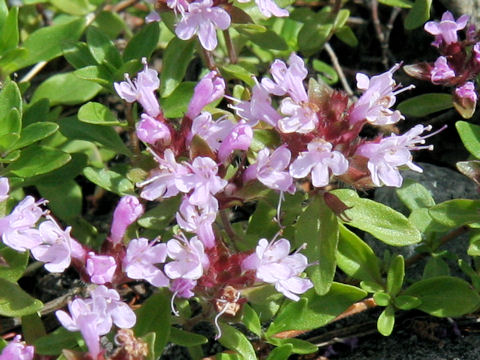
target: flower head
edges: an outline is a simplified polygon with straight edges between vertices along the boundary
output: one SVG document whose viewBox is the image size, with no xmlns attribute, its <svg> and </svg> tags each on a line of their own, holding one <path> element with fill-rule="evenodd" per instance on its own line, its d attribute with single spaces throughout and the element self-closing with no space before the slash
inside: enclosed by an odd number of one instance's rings
<svg viewBox="0 0 480 360">
<path fill-rule="evenodd" d="M 21 337 L 20 335 L 16 335 L 12 341 L 8 343 L 8 345 L 4 348 L 0 354 L 0 360 L 32 360 L 34 356 L 34 347 L 26 345 L 25 343 L 20 341 Z"/>
<path fill-rule="evenodd" d="M 111 228 L 110 241 L 116 244 L 121 242 L 124 235 L 128 226 L 135 222 L 144 212 L 143 205 L 139 201 L 137 197 L 129 195 L 127 195 L 121 198 L 114 211 L 112 223 Z"/>
<path fill-rule="evenodd" d="M 112 256 L 102 255 L 97 255 L 93 252 L 89 252 L 87 257 L 86 264 L 86 269 L 87 273 L 90 277 L 90 281 L 95 284 L 103 284 L 111 282 L 115 273 L 117 265 L 115 260 Z"/>
<path fill-rule="evenodd" d="M 186 238 L 176 239 L 172 239 L 167 242 L 167 252 L 169 257 L 173 259 L 173 261 L 166 264 L 164 268 L 165 274 L 171 279 L 177 279 L 196 280 L 203 276 L 204 271 L 209 265 L 209 261 L 204 249 L 204 245 L 197 237 L 193 237 L 189 242 Z"/>
<path fill-rule="evenodd" d="M 193 96 L 189 104 L 188 109 L 186 116 L 192 119 L 196 117 L 206 105 L 214 101 L 220 99 L 224 95 L 225 87 L 225 82 L 223 78 L 219 75 L 217 71 L 210 71 L 207 75 L 203 77 L 200 81 L 195 87 Z"/>
<path fill-rule="evenodd" d="M 431 80 L 433 84 L 441 84 L 455 77 L 455 71 L 448 65 L 447 58 L 443 56 L 441 56 L 435 61 L 434 66 L 431 70 L 430 74 L 431 76 Z"/>
<path fill-rule="evenodd" d="M 458 38 L 457 31 L 465 28 L 469 19 L 469 15 L 462 15 L 456 22 L 451 12 L 447 11 L 443 14 L 440 22 L 431 21 L 427 22 L 424 26 L 425 31 L 435 36 L 435 41 L 431 44 L 437 47 L 444 45 L 448 45 L 457 42 Z"/>
<path fill-rule="evenodd" d="M 141 119 L 136 126 L 136 133 L 139 139 L 144 142 L 148 144 L 155 145 L 159 143 L 163 146 L 168 146 L 171 142 L 171 132 L 167 125 L 160 121 L 152 117 L 147 114 L 142 114 Z"/>
</svg>

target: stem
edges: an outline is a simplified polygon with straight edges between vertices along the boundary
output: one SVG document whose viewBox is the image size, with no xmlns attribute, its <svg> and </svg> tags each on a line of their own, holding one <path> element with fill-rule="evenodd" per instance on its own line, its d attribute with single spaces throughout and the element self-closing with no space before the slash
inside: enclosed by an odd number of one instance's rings
<svg viewBox="0 0 480 360">
<path fill-rule="evenodd" d="M 230 36 L 229 29 L 227 29 L 223 31 L 223 33 L 226 45 L 228 54 L 230 61 L 231 64 L 236 64 L 238 60 L 235 48 Z"/>
<path fill-rule="evenodd" d="M 133 116 L 133 107 L 131 103 L 126 103 L 126 107 L 125 114 L 128 125 L 128 131 L 130 139 L 131 146 L 133 151 L 136 155 L 140 155 L 141 151 L 138 138 L 136 134 L 135 124 L 135 120 Z"/>
<path fill-rule="evenodd" d="M 347 80 L 336 55 L 333 49 L 327 41 L 324 46 L 325 49 L 330 57 L 333 66 L 337 73 L 339 77 L 343 87 L 349 96 L 354 96 L 354 93 L 349 85 Z"/>
<path fill-rule="evenodd" d="M 221 220 L 225 231 L 230 239 L 233 245 L 235 245 L 237 241 L 241 241 L 241 239 L 236 233 L 231 225 L 226 209 L 223 209 L 219 211 Z"/>
<path fill-rule="evenodd" d="M 212 52 L 209 51 L 204 49 L 202 45 L 201 47 L 203 52 L 207 67 L 210 69 L 208 70 L 215 70 L 218 72 L 219 72 L 214 60 Z"/>
</svg>

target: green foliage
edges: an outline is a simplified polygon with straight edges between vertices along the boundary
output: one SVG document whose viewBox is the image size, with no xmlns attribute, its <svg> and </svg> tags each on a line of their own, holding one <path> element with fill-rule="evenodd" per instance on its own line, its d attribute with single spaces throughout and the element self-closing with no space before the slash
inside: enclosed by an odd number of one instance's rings
<svg viewBox="0 0 480 360">
<path fill-rule="evenodd" d="M 0 294 L 0 315 L 4 316 L 13 317 L 23 316 L 35 313 L 40 310 L 43 306 L 42 302 L 32 297 L 26 292 L 20 288 L 18 284 L 9 281 L 3 278 L 0 278 L 0 286 L 3 290 Z"/>
<path fill-rule="evenodd" d="M 170 96 L 181 82 L 184 77 L 187 67 L 192 58 L 195 44 L 193 41 L 184 41 L 174 37 L 169 43 L 165 50 L 163 58 L 165 64 L 160 75 L 161 85 L 160 92 L 164 98 L 165 97 Z"/>
<path fill-rule="evenodd" d="M 455 125 L 463 143 L 465 147 L 472 155 L 478 159 L 480 159 L 480 126 L 463 121 L 458 121 Z"/>
<path fill-rule="evenodd" d="M 401 102 L 397 107 L 397 109 L 407 116 L 418 117 L 423 117 L 444 110 L 448 109 L 453 107 L 452 98 L 451 94 L 433 93 L 429 93 L 410 98 Z"/>
</svg>

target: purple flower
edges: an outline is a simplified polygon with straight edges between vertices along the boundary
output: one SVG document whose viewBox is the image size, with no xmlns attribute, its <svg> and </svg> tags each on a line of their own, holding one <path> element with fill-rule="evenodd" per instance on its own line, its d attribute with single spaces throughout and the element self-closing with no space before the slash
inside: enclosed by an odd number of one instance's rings
<svg viewBox="0 0 480 360">
<path fill-rule="evenodd" d="M 315 129 L 318 122 L 318 117 L 314 108 L 312 108 L 308 102 L 297 103 L 291 98 L 288 97 L 283 99 L 280 106 L 281 113 L 287 116 L 280 119 L 277 124 L 278 129 L 283 133 L 291 133 L 295 132 L 302 133 L 308 133 Z"/>
<path fill-rule="evenodd" d="M 119 96 L 126 101 L 130 103 L 137 101 L 141 104 L 146 113 L 151 116 L 155 117 L 160 114 L 160 108 L 155 92 L 159 87 L 160 83 L 157 72 L 153 69 L 148 68 L 146 58 L 143 58 L 142 61 L 144 65 L 144 70 L 138 73 L 137 79 L 132 82 L 130 79 L 128 74 L 125 74 L 125 81 L 118 83 L 114 83 L 114 87 Z"/>
<path fill-rule="evenodd" d="M 350 115 L 350 122 L 353 124 L 365 120 L 374 125 L 384 125 L 393 124 L 404 118 L 398 110 L 394 111 L 388 109 L 397 101 L 395 96 L 401 92 L 413 88 L 411 86 L 395 91 L 397 88 L 395 81 L 393 79 L 393 73 L 401 66 L 397 64 L 388 71 L 379 75 L 374 76 L 369 79 L 365 74 L 359 73 L 356 75 L 357 87 L 365 92 L 354 105 Z"/>
<path fill-rule="evenodd" d="M 0 355 L 0 360 L 32 360 L 34 356 L 34 346 L 28 346 L 23 342 L 20 341 L 21 337 L 20 335 L 16 335 L 12 341 L 8 343 L 8 344 L 2 351 Z"/>
<path fill-rule="evenodd" d="M 230 25 L 231 20 L 229 15 L 222 7 L 214 7 L 212 0 L 200 0 L 188 4 L 188 9 L 182 14 L 182 18 L 176 27 L 175 32 L 178 37 L 183 40 L 188 40 L 197 34 L 201 44 L 206 50 L 211 51 L 215 49 L 217 45 L 216 29 L 226 30 Z"/>
<path fill-rule="evenodd" d="M 205 157 L 196 157 L 191 165 L 187 164 L 191 171 L 189 174 L 182 175 L 175 180 L 176 187 L 182 192 L 187 193 L 193 190 L 189 198 L 190 203 L 194 205 L 203 206 L 209 202 L 211 196 L 214 195 L 220 191 L 226 186 L 228 182 L 217 175 L 218 171 L 218 166 L 211 158 Z"/>
<path fill-rule="evenodd" d="M 164 268 L 165 274 L 171 279 L 177 279 L 196 280 L 203 276 L 204 269 L 208 269 L 209 263 L 208 258 L 205 252 L 203 243 L 197 237 L 193 237 L 189 242 L 186 238 L 178 239 L 172 239 L 167 242 L 167 255 L 175 261 L 167 263 Z"/>
<path fill-rule="evenodd" d="M 432 134 L 423 137 L 419 136 L 426 130 L 431 130 L 431 126 L 417 125 L 401 136 L 393 134 L 389 137 L 384 138 L 378 143 L 367 143 L 359 146 L 356 153 L 367 158 L 369 163 L 367 165 L 370 172 L 373 184 L 380 186 L 383 184 L 388 186 L 401 187 L 403 179 L 397 167 L 405 165 L 413 171 L 422 172 L 423 170 L 412 162 L 411 150 L 429 149 L 433 149 L 433 146 L 424 146 L 425 138 L 434 135 Z"/>
<path fill-rule="evenodd" d="M 277 59 L 271 66 L 270 70 L 273 80 L 266 78 L 262 79 L 261 84 L 270 93 L 278 96 L 282 96 L 288 93 L 295 103 L 308 102 L 308 96 L 302 81 L 308 76 L 308 72 L 305 66 L 303 59 L 294 53 L 292 53 L 289 58 L 288 62 L 289 66 L 288 66 L 282 61 Z"/>
<path fill-rule="evenodd" d="M 9 182 L 8 178 L 2 177 L 0 177 L 0 202 L 6 201 L 5 200 L 9 198 L 8 192 L 9 194 Z"/>
<path fill-rule="evenodd" d="M 290 242 L 283 238 L 276 241 L 269 242 L 265 239 L 260 240 L 255 252 L 246 258 L 241 265 L 243 270 L 255 270 L 257 278 L 267 283 L 274 284 L 276 290 L 282 293 L 291 300 L 297 301 L 301 298 L 296 294 L 302 294 L 314 286 L 309 279 L 302 278 L 299 276 L 305 269 L 308 265 L 308 261 L 305 256 L 297 252 L 289 256 L 290 250 Z"/>
<path fill-rule="evenodd" d="M 194 90 L 194 94 L 189 104 L 188 109 L 186 116 L 193 120 L 197 116 L 206 105 L 210 103 L 219 99 L 224 96 L 225 82 L 216 71 L 210 71 L 207 75 L 203 77 L 201 81 L 196 85 Z"/>
<path fill-rule="evenodd" d="M 272 101 L 268 92 L 260 84 L 256 84 L 252 90 L 252 95 L 250 101 L 241 101 L 237 99 L 231 98 L 234 101 L 238 102 L 238 104 L 230 107 L 236 110 L 237 115 L 245 119 L 250 126 L 255 126 L 259 121 L 263 121 L 268 124 L 275 127 L 279 119 L 281 119 L 281 115 L 271 106 Z"/>
<path fill-rule="evenodd" d="M 231 120 L 227 119 L 214 121 L 210 113 L 208 112 L 203 112 L 193 120 L 192 127 L 191 137 L 193 138 L 194 134 L 200 136 L 209 146 L 213 151 L 218 151 L 222 143 L 227 136 L 231 133 L 235 126 L 235 125 Z"/>
<path fill-rule="evenodd" d="M 108 289 L 104 286 L 98 286 L 91 294 L 91 299 L 81 299 L 77 298 L 68 304 L 70 315 L 62 310 L 56 311 L 57 318 L 64 328 L 70 331 L 80 331 L 93 358 L 96 359 L 100 353 L 100 336 L 107 334 L 111 329 L 113 323 L 121 328 L 131 328 L 135 324 L 136 318 L 134 313 L 126 304 L 121 301 L 118 293 L 114 290 Z"/>
<path fill-rule="evenodd" d="M 136 126 L 136 133 L 139 139 L 144 142 L 148 144 L 155 145 L 160 142 L 161 146 L 168 146 L 171 142 L 171 132 L 167 125 L 146 114 L 142 114 L 141 119 Z"/>
<path fill-rule="evenodd" d="M 332 151 L 332 146 L 331 144 L 320 139 L 318 139 L 309 143 L 307 146 L 308 151 L 300 153 L 296 160 L 290 165 L 290 174 L 295 178 L 303 178 L 307 176 L 311 173 L 313 187 L 323 187 L 328 185 L 330 181 L 330 171 L 336 176 L 344 174 L 348 169 L 349 165 L 347 160 L 342 153 L 336 151 Z"/>
<path fill-rule="evenodd" d="M 145 21 L 148 25 L 148 23 L 157 22 L 161 21 L 161 18 L 158 12 L 154 11 L 152 11 L 145 17 Z"/>
<path fill-rule="evenodd" d="M 461 86 L 455 89 L 455 94 L 458 98 L 463 99 L 467 99 L 474 103 L 475 104 L 477 100 L 477 94 L 475 90 L 475 87 L 473 82 L 469 81 L 470 82 L 467 82 Z"/>
<path fill-rule="evenodd" d="M 186 231 L 195 233 L 205 246 L 207 248 L 212 248 L 215 244 L 215 237 L 212 226 L 216 218 L 218 210 L 218 202 L 214 197 L 210 197 L 208 202 L 201 206 L 197 206 L 190 203 L 188 198 L 185 196 L 176 215 L 176 219 L 179 226 Z"/>
<path fill-rule="evenodd" d="M 70 236 L 71 227 L 67 227 L 64 231 L 59 226 L 52 218 L 46 221 L 41 223 L 38 230 L 42 240 L 42 243 L 32 248 L 31 251 L 32 256 L 37 260 L 46 263 L 45 268 L 50 272 L 63 272 L 66 268 L 70 266 L 71 261 L 72 243 L 76 241 Z M 81 247 L 81 244 L 75 243 L 76 247 Z"/>
<path fill-rule="evenodd" d="M 473 46 L 473 51 L 474 59 L 477 64 L 480 64 L 480 41 Z"/>
<path fill-rule="evenodd" d="M 159 164 L 159 168 L 152 171 L 151 176 L 145 181 L 135 184 L 139 187 L 144 187 L 140 195 L 144 199 L 151 201 L 160 198 L 166 198 L 174 196 L 178 194 L 179 190 L 176 185 L 176 179 L 188 173 L 188 168 L 176 162 L 174 153 L 170 149 L 166 149 L 164 153 L 164 157 L 163 159 L 159 157 L 154 153 L 154 158 Z"/>
<path fill-rule="evenodd" d="M 128 226 L 135 222 L 144 212 L 143 206 L 135 196 L 127 195 L 122 197 L 116 207 L 113 214 L 113 218 L 111 228 L 111 233 L 109 239 L 112 243 L 117 244 L 121 242 L 124 235 Z"/>
<path fill-rule="evenodd" d="M 447 45 L 458 41 L 457 31 L 464 29 L 469 19 L 469 15 L 462 15 L 456 22 L 451 12 L 447 11 L 443 13 L 443 14 L 440 22 L 431 21 L 427 22 L 424 26 L 425 31 L 435 36 L 435 41 L 431 44 L 437 47 L 443 44 Z"/>
<path fill-rule="evenodd" d="M 178 296 L 182 298 L 190 298 L 195 295 L 194 294 L 192 290 L 194 289 L 197 283 L 197 281 L 196 280 L 192 280 L 180 278 L 173 280 L 171 284 L 170 289 L 174 294 L 173 297 Z"/>
<path fill-rule="evenodd" d="M 10 215 L 0 219 L 0 232 L 4 244 L 16 250 L 21 252 L 39 245 L 43 242 L 38 230 L 33 228 L 42 215 L 46 212 L 39 207 L 46 202 L 42 201 L 35 202 L 35 199 L 31 196 L 27 196 L 14 208 Z"/>
<path fill-rule="evenodd" d="M 431 76 L 431 80 L 433 84 L 441 84 L 455 77 L 455 73 L 453 69 L 448 66 L 447 57 L 441 56 L 435 61 L 434 66 L 431 70 L 430 74 Z"/>
<path fill-rule="evenodd" d="M 241 150 L 246 151 L 250 146 L 251 142 L 253 138 L 253 131 L 250 125 L 243 123 L 238 123 L 232 130 L 228 135 L 222 142 L 219 148 L 218 153 L 218 158 L 221 162 L 225 161 L 230 154 L 235 150 Z"/>
<path fill-rule="evenodd" d="M 167 254 L 166 244 L 161 243 L 154 245 L 154 242 L 148 244 L 148 240 L 144 238 L 137 239 L 134 239 L 129 242 L 126 254 L 123 260 L 123 268 L 129 278 L 140 280 L 145 280 L 157 287 L 165 287 L 169 285 L 169 280 L 155 264 L 160 264 L 165 262 Z"/>
<path fill-rule="evenodd" d="M 244 181 L 246 182 L 255 178 L 268 187 L 275 190 L 286 191 L 292 193 L 296 192 L 292 177 L 287 170 L 289 163 L 290 165 L 291 154 L 286 146 L 280 146 L 271 154 L 269 148 L 262 149 L 257 156 L 257 162 L 248 167 L 244 174 Z"/>
<path fill-rule="evenodd" d="M 280 8 L 273 0 L 255 0 L 255 2 L 258 7 L 260 11 L 264 16 L 268 18 L 272 16 L 272 15 L 278 17 L 285 17 L 289 15 L 289 12 L 285 9 Z M 251 0 L 239 0 L 240 3 L 246 3 L 250 1 Z"/>
<path fill-rule="evenodd" d="M 117 265 L 114 258 L 112 256 L 102 255 L 97 255 L 93 252 L 89 252 L 87 256 L 86 265 L 86 269 L 87 273 L 90 277 L 90 281 L 95 284 L 103 284 L 111 282 L 115 273 Z"/>
</svg>

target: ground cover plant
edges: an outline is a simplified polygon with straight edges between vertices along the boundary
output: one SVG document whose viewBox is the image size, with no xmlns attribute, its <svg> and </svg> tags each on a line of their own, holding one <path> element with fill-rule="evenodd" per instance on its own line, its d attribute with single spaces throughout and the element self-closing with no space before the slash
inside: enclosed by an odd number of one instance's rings
<svg viewBox="0 0 480 360">
<path fill-rule="evenodd" d="M 229 359 L 281 359 L 323 352 L 303 335 L 366 309 L 381 308 L 376 328 L 385 337 L 392 333 L 397 315 L 414 309 L 436 317 L 458 318 L 480 308 L 480 200 L 457 198 L 437 204 L 425 186 L 403 178 L 402 170 L 424 171 L 414 160 L 415 152 L 436 152 L 430 141 L 455 128 L 469 155 L 452 165 L 480 186 L 480 126 L 475 124 L 477 78 L 480 71 L 480 32 L 468 15 L 456 14 L 429 0 L 340 1 L 206 0 L 186 1 L 25 0 L 17 2 L 0 1 L 0 330 L 0 359 L 101 359 L 124 360 L 168 358 L 167 349 L 182 348 L 182 357 Z M 403 213 L 373 199 L 375 188 L 392 186 L 407 211 Z M 410 38 L 421 33 L 425 42 L 400 59 L 389 39 Z M 466 259 L 443 249 L 443 245 L 463 234 L 470 236 Z M 408 267 L 426 259 L 421 278 L 406 276 Z M 455 122 L 438 121 L 440 112 L 454 112 Z M 416 254 L 405 259 L 401 248 L 414 246 Z M 386 244 L 387 251 L 375 250 L 370 241 Z M 370 50 L 375 61 L 363 62 Z"/>
</svg>

